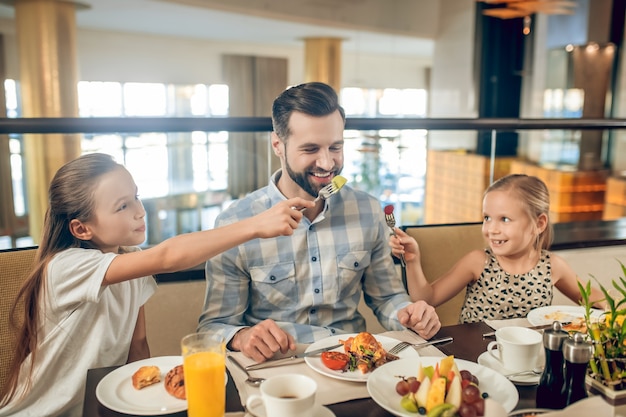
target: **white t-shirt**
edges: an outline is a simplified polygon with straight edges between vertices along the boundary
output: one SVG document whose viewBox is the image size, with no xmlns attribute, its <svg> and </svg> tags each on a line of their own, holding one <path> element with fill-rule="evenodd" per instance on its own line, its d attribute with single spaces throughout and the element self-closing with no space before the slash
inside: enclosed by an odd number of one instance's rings
<svg viewBox="0 0 626 417">
<path fill-rule="evenodd" d="M 48 265 L 45 289 L 43 296 L 44 306 L 41 318 L 44 328 L 39 337 L 37 355 L 33 373 L 31 389 L 25 397 L 19 398 L 24 389 L 25 375 L 21 375 L 17 395 L 13 402 L 0 410 L 0 416 L 80 416 L 82 412 L 87 369 L 126 364 L 139 309 L 156 290 L 156 283 L 153 277 L 145 277 L 107 286 L 101 286 L 105 273 L 116 254 L 87 249 L 72 248 L 55 255 Z"/>
</svg>

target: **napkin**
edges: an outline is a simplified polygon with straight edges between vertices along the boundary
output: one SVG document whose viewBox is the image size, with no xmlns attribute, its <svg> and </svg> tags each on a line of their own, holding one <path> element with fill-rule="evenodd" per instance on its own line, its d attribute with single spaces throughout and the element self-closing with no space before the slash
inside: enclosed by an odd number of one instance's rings
<svg viewBox="0 0 626 417">
<path fill-rule="evenodd" d="M 485 323 L 495 330 L 499 329 L 499 328 L 511 326 L 530 327 L 532 326 L 530 322 L 525 318 L 512 318 L 514 319 L 492 320 L 485 320 Z"/>
<path fill-rule="evenodd" d="M 320 374 L 312 369 L 301 359 L 297 359 L 294 364 L 272 367 L 250 371 L 251 375 L 258 377 L 270 378 L 271 376 L 289 373 L 295 373 L 309 376 L 317 382 L 318 388 L 316 399 L 318 403 L 324 405 L 337 403 L 355 399 L 366 398 L 370 396 L 364 382 L 355 382 L 336 379 Z M 253 394 L 259 394 L 259 388 L 251 386 L 245 383 L 246 377 L 245 373 L 227 360 L 226 364 L 239 392 L 241 402 L 244 406 L 248 397 Z M 383 333 L 380 335 L 412 343 L 418 343 L 426 340 L 408 330 L 403 331 L 392 331 Z M 445 356 L 440 350 L 432 346 L 419 349 L 419 356 Z M 252 359 L 246 357 L 240 352 L 229 352 L 232 356 L 244 366 L 255 363 Z M 298 343 L 296 353 L 304 352 L 309 345 Z M 294 355 L 292 351 L 283 356 Z"/>
</svg>

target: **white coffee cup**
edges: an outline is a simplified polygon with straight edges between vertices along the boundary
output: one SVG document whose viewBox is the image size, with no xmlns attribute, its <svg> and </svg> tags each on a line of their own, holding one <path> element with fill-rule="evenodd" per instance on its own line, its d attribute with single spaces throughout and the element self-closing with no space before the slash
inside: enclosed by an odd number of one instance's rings
<svg viewBox="0 0 626 417">
<path fill-rule="evenodd" d="M 496 330 L 495 334 L 496 340 L 489 343 L 487 349 L 488 353 L 500 362 L 501 366 L 506 369 L 512 371 L 522 371 L 531 369 L 538 365 L 541 358 L 542 334 L 534 330 L 523 327 L 513 326 L 508 326 Z"/>
<path fill-rule="evenodd" d="M 269 378 L 260 385 L 260 395 L 255 394 L 248 397 L 246 404 L 247 409 L 256 415 L 262 415 L 263 413 L 257 413 L 259 407 L 264 406 L 265 416 L 270 417 L 313 417 L 317 387 L 316 382 L 311 378 L 307 376 L 298 374 L 285 374 L 274 376 Z"/>
</svg>

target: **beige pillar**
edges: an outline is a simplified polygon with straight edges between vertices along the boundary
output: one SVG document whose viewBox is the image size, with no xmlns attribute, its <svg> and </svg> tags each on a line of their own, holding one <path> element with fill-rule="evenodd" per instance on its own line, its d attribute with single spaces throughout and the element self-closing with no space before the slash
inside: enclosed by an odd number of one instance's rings
<svg viewBox="0 0 626 417">
<path fill-rule="evenodd" d="M 305 38 L 305 81 L 310 82 L 317 81 L 326 83 L 331 86 L 338 92 L 341 87 L 341 57 L 342 53 L 341 46 L 342 39 L 338 38 Z"/>
<path fill-rule="evenodd" d="M 68 1 L 52 0 L 15 0 L 15 18 L 20 70 L 20 84 L 24 117 L 78 117 L 78 97 L 77 93 L 78 73 L 76 45 L 76 26 L 75 15 L 77 4 Z M 60 166 L 81 154 L 81 135 L 47 134 L 25 134 L 25 154 L 29 209 L 30 234 L 37 244 L 40 238 L 45 213 L 48 204 L 47 189 L 52 178 Z"/>
</svg>

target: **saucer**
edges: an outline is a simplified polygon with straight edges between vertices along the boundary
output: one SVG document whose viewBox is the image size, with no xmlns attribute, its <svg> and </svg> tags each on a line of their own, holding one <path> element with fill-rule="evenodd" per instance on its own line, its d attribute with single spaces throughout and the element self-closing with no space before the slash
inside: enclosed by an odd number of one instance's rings
<svg viewBox="0 0 626 417">
<path fill-rule="evenodd" d="M 267 417 L 265 409 L 262 403 L 259 402 L 253 407 L 247 409 L 246 417 L 250 416 L 255 417 Z M 320 404 L 316 404 L 314 407 L 313 417 L 335 417 L 335 414 L 331 410 Z"/>
<path fill-rule="evenodd" d="M 503 375 L 514 373 L 514 371 L 511 371 L 503 367 L 497 359 L 492 356 L 489 352 L 483 352 L 478 358 L 477 362 L 481 365 L 485 366 Z M 541 375 L 519 375 L 510 377 L 509 380 L 518 385 L 538 385 Z"/>
</svg>

